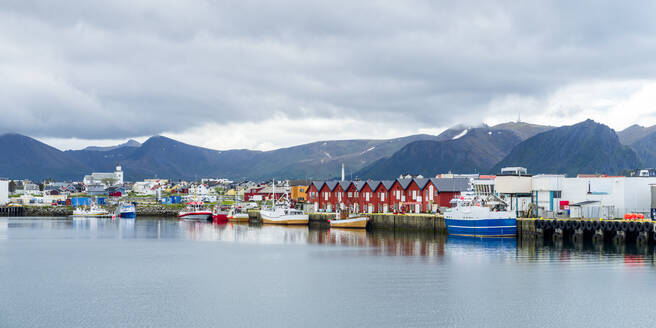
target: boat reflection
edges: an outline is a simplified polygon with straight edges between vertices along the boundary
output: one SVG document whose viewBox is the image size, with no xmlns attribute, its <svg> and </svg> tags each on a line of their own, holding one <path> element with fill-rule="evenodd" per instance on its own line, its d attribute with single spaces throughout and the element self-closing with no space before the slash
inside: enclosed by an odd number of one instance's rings
<svg viewBox="0 0 656 328">
<path fill-rule="evenodd" d="M 654 245 L 644 245 L 639 247 L 634 244 L 594 243 L 590 242 L 574 243 L 570 241 L 552 242 L 538 239 L 492 238 L 478 238 L 454 236 L 431 232 L 396 231 L 382 230 L 369 231 L 356 229 L 325 229 L 297 226 L 260 225 L 231 222 L 220 225 L 206 222 L 159 218 L 118 219 L 94 218 L 63 219 L 59 218 L 0 218 L 0 239 L 23 238 L 29 230 L 48 230 L 51 237 L 73 239 L 180 239 L 237 243 L 271 244 L 324 245 L 336 246 L 341 251 L 346 251 L 352 254 L 394 256 L 445 258 L 451 261 L 466 261 L 487 259 L 503 262 L 511 261 L 524 262 L 577 262 L 583 260 L 594 263 L 601 262 L 621 263 L 626 268 L 654 266 Z"/>
</svg>

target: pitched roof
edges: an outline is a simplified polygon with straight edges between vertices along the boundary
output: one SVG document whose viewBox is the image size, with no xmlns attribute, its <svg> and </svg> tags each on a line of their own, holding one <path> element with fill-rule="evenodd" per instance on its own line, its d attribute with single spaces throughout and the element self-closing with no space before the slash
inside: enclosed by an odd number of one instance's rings
<svg viewBox="0 0 656 328">
<path fill-rule="evenodd" d="M 368 184 L 372 191 L 376 190 L 376 189 L 380 183 L 380 181 L 376 180 L 369 180 L 365 183 Z"/>
<path fill-rule="evenodd" d="M 326 181 L 325 183 L 327 187 L 328 187 L 330 191 L 333 191 L 338 184 L 338 181 Z"/>
<path fill-rule="evenodd" d="M 401 186 L 404 190 L 407 189 L 407 188 L 413 180 L 414 179 L 407 179 L 403 178 L 405 179 L 397 179 L 397 180 Z"/>
<path fill-rule="evenodd" d="M 429 183 L 430 180 L 427 178 L 415 178 L 414 180 L 416 184 L 417 184 L 419 188 L 423 190 L 425 186 Z"/>
<path fill-rule="evenodd" d="M 340 181 L 339 184 L 342 188 L 342 189 L 346 191 L 348 189 L 352 182 L 350 181 Z"/>
<path fill-rule="evenodd" d="M 358 192 L 362 190 L 362 188 L 367 184 L 363 181 L 356 181 L 354 182 L 353 182 L 356 188 L 356 189 Z"/>
<path fill-rule="evenodd" d="M 467 191 L 469 188 L 469 178 L 431 178 L 430 180 L 436 187 L 439 192 L 458 192 Z"/>
<path fill-rule="evenodd" d="M 312 181 L 310 185 L 310 186 L 314 185 L 317 190 L 320 190 L 322 187 L 324 183 L 324 181 Z"/>
<path fill-rule="evenodd" d="M 389 190 L 394 183 L 396 181 L 392 180 L 382 180 L 381 182 L 386 189 Z"/>
</svg>

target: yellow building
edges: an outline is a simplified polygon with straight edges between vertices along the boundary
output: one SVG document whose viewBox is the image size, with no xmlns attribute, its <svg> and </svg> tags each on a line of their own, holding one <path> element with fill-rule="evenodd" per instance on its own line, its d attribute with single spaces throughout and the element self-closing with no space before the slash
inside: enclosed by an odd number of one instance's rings
<svg viewBox="0 0 656 328">
<path fill-rule="evenodd" d="M 291 200 L 297 203 L 304 203 L 307 199 L 307 190 L 311 181 L 303 180 L 290 180 L 291 194 Z"/>
</svg>

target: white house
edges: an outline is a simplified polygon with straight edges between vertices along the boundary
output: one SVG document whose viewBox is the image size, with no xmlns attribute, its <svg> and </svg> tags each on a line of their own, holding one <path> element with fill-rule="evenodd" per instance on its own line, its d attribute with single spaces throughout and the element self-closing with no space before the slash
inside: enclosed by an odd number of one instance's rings
<svg viewBox="0 0 656 328">
<path fill-rule="evenodd" d="M 24 183 L 23 185 L 23 189 L 20 189 L 16 190 L 16 194 L 23 195 L 37 195 L 42 194 L 38 185 L 33 183 Z"/>
<path fill-rule="evenodd" d="M 156 191 L 154 187 L 158 185 L 158 184 L 152 181 L 150 181 L 146 180 L 146 181 L 135 182 L 132 186 L 132 190 L 136 193 L 142 195 L 155 195 Z"/>
<path fill-rule="evenodd" d="M 0 205 L 6 205 L 9 201 L 9 193 L 8 180 L 4 179 L 0 179 Z"/>
<path fill-rule="evenodd" d="M 90 175 L 85 175 L 83 181 L 85 185 L 103 184 L 106 187 L 121 185 L 124 183 L 124 177 L 121 165 L 120 164 L 116 166 L 115 172 L 111 173 L 97 173 L 95 172 Z M 111 181 L 111 184 L 106 182 Z"/>
<path fill-rule="evenodd" d="M 188 194 L 191 195 L 196 195 L 201 196 L 208 195 L 210 192 L 209 188 L 204 184 L 199 184 L 197 185 L 190 185 L 188 189 Z"/>
</svg>

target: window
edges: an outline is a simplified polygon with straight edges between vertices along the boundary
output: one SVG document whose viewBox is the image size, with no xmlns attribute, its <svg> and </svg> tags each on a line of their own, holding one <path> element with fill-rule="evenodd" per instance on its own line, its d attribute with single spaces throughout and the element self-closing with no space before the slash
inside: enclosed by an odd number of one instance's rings
<svg viewBox="0 0 656 328">
<path fill-rule="evenodd" d="M 299 189 L 300 192 L 304 192 L 304 189 L 302 188 Z"/>
<path fill-rule="evenodd" d="M 552 191 L 553 195 L 553 198 L 562 198 L 562 191 Z"/>
<path fill-rule="evenodd" d="M 351 198 L 353 193 L 352 192 L 348 192 L 348 197 Z"/>
</svg>

